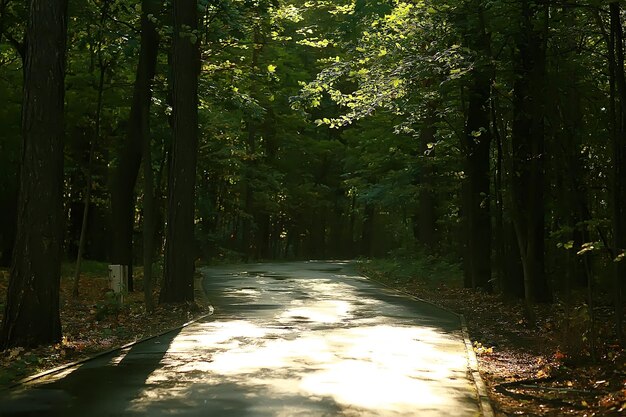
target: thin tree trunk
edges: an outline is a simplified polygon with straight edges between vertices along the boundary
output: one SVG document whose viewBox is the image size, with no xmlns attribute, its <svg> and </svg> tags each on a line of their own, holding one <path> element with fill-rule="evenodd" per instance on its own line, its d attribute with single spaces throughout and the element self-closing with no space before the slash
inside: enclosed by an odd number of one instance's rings
<svg viewBox="0 0 626 417">
<path fill-rule="evenodd" d="M 97 99 L 95 119 L 94 136 L 89 147 L 89 151 L 87 171 L 85 176 L 84 205 L 79 242 L 74 274 L 72 289 L 72 298 L 78 298 L 79 294 L 79 284 L 82 260 L 86 244 L 86 240 L 88 224 L 89 210 L 91 202 L 91 196 L 93 168 L 93 160 L 96 144 L 99 142 L 101 129 L 101 118 L 103 103 L 103 98 L 105 75 L 107 67 L 103 59 L 101 50 L 102 44 L 101 32 L 98 41 L 98 53 L 99 71 Z M 104 3 L 102 10 L 100 25 L 104 23 L 108 3 Z"/>
<path fill-rule="evenodd" d="M 146 309 L 152 312 L 154 305 L 152 294 L 153 290 L 153 277 L 152 268 L 154 256 L 156 215 L 154 176 L 152 161 L 150 125 L 150 97 L 143 101 L 141 108 L 141 129 L 143 164 L 144 194 L 143 219 L 143 263 L 144 275 L 143 279 L 144 299 Z M 147 76 L 146 83 L 148 92 L 151 91 L 155 65 L 158 51 L 159 37 L 156 26 L 152 20 L 159 11 L 160 2 L 153 0 L 142 0 L 141 33 L 141 48 L 151 49 L 149 56 L 151 61 L 149 63 L 150 69 L 142 74 L 138 73 L 143 69 L 139 67 L 137 77 Z"/>
<path fill-rule="evenodd" d="M 159 43 L 158 36 L 154 23 L 147 18 L 148 13 L 156 16 L 159 10 L 159 6 L 154 0 L 144 1 L 142 3 L 142 34 L 141 44 L 129 120 L 128 132 L 119 152 L 119 162 L 113 173 L 110 190 L 111 194 L 111 264 L 128 265 L 128 290 L 133 292 L 133 251 L 135 196 L 134 192 L 141 163 L 143 143 L 145 107 L 149 108 L 152 95 L 151 84 L 155 73 Z"/>
<path fill-rule="evenodd" d="M 63 234 L 63 187 L 64 87 L 67 22 L 67 0 L 31 0 L 27 33 L 22 120 L 23 148 L 18 209 L 18 227 L 3 323 L 0 332 L 0 349 L 16 346 L 30 347 L 59 341 L 61 337 L 61 326 L 59 314 L 59 295 Z"/>
<path fill-rule="evenodd" d="M 154 302 L 152 297 L 153 287 L 153 276 L 152 269 L 154 256 L 155 238 L 155 215 L 154 176 L 151 165 L 152 161 L 149 134 L 146 134 L 144 141 L 144 165 L 143 169 L 144 183 L 144 198 L 143 241 L 143 263 L 144 275 L 143 280 L 144 298 L 145 306 L 148 311 L 152 311 Z M 149 130 L 148 125 L 145 129 Z"/>
<path fill-rule="evenodd" d="M 612 2 L 610 6 L 611 31 L 613 67 L 613 71 L 618 101 L 616 108 L 616 113 L 613 145 L 613 253 L 615 257 L 622 253 L 626 247 L 626 210 L 624 206 L 626 202 L 626 188 L 623 179 L 626 174 L 626 75 L 624 71 L 625 60 L 624 55 L 624 34 L 621 19 L 621 8 L 619 2 Z M 626 260 L 615 262 L 613 278 L 613 290 L 616 334 L 621 345 L 625 345 L 623 326 L 623 283 L 626 278 Z"/>
<path fill-rule="evenodd" d="M 0 0 L 0 43 L 2 43 L 2 39 L 4 34 L 5 22 L 5 18 L 7 5 L 9 0 Z"/>
<path fill-rule="evenodd" d="M 244 185 L 245 189 L 244 194 L 244 210 L 245 216 L 243 219 L 241 249 L 247 261 L 256 255 L 256 240 L 254 236 L 254 230 L 256 217 L 254 211 L 254 198 L 252 189 L 250 184 L 254 175 L 254 170 L 256 170 L 257 132 L 260 121 L 255 119 L 255 115 L 249 115 L 246 122 L 247 134 L 247 150 L 249 157 L 245 169 L 246 180 Z M 259 28 L 255 25 L 253 36 L 253 44 L 250 68 L 252 75 L 252 85 L 250 94 L 252 98 L 257 99 L 258 94 L 256 86 L 259 81 L 255 75 L 258 71 L 259 60 L 263 46 Z"/>
<path fill-rule="evenodd" d="M 374 223 L 375 209 L 372 204 L 365 204 L 363 224 L 361 238 L 361 249 L 360 254 L 366 257 L 371 257 L 373 254 L 373 245 Z"/>
<path fill-rule="evenodd" d="M 506 272 L 506 261 L 507 263 L 504 223 L 503 178 L 503 164 L 504 152 L 502 139 L 498 125 L 498 114 L 495 100 L 493 97 L 490 104 L 492 121 L 492 129 L 494 137 L 496 141 L 496 163 L 494 176 L 495 216 L 495 227 L 494 234 L 496 265 L 496 274 L 500 292 L 506 296 L 511 296 L 511 290 Z"/>
<path fill-rule="evenodd" d="M 434 156 L 434 150 L 429 150 L 428 145 L 434 142 L 436 131 L 435 124 L 436 120 L 435 111 L 432 104 L 428 110 L 428 114 L 424 119 L 420 133 L 419 144 L 419 157 L 423 162 L 420 168 L 420 172 L 419 177 L 415 181 L 420 187 L 418 203 L 418 211 L 413 217 L 413 233 L 419 244 L 429 252 L 433 252 L 436 245 L 436 212 L 435 208 L 436 200 L 433 183 L 433 170 L 431 161 Z"/>
</svg>

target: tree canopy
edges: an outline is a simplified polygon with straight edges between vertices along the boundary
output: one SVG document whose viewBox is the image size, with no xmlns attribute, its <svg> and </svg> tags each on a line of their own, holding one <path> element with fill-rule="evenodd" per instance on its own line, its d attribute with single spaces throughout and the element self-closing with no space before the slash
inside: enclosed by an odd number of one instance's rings
<svg viewBox="0 0 626 417">
<path fill-rule="evenodd" d="M 193 266 L 196 261 L 422 256 L 445 257 L 463 263 L 465 286 L 524 299 L 530 305 L 582 290 L 588 307 L 599 293 L 612 294 L 615 314 L 615 337 L 623 341 L 626 229 L 623 210 L 626 205 L 626 77 L 624 65 L 624 14 L 621 2 L 594 1 L 380 0 L 231 0 L 209 1 L 97 0 L 68 3 L 66 41 L 55 56 L 46 56 L 35 47 L 44 35 L 27 22 L 39 22 L 42 1 L 19 2 L 0 0 L 0 120 L 3 126 L 0 143 L 0 247 L 2 263 L 12 266 L 11 285 L 24 285 L 19 262 L 38 258 L 19 252 L 25 237 L 24 200 L 44 211 L 49 203 L 27 184 L 32 155 L 64 169 L 43 174 L 59 185 L 59 229 L 53 235 L 66 257 L 97 259 L 130 266 L 143 263 L 150 271 L 164 259 L 161 301 L 193 301 Z M 46 87 L 30 76 L 44 70 L 29 64 L 62 59 L 64 100 L 56 99 L 40 111 L 41 127 L 51 135 L 58 120 L 63 120 L 64 152 L 33 151 L 28 113 L 34 97 Z M 25 342 L 11 338 L 13 299 L 8 298 L 1 345 Z M 56 265 L 37 278 L 47 282 L 58 280 Z"/>
</svg>

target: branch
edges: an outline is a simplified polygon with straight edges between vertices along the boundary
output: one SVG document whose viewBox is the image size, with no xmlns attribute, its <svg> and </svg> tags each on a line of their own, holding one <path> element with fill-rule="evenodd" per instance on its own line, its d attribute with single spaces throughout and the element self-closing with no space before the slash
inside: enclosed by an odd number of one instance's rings
<svg viewBox="0 0 626 417">
<path fill-rule="evenodd" d="M 135 34 L 139 35 L 140 34 L 140 30 L 138 29 L 133 25 L 127 22 L 118 19 L 113 16 L 107 11 L 103 13 L 106 17 L 115 23 L 119 24 L 128 28 Z"/>
<path fill-rule="evenodd" d="M 7 32 L 3 33 L 0 32 L 0 35 L 4 34 L 4 36 L 8 41 L 8 43 L 12 45 L 16 50 L 20 56 L 23 62 L 25 59 L 25 52 L 26 54 L 25 41 L 21 42 L 14 38 L 11 34 Z"/>
</svg>

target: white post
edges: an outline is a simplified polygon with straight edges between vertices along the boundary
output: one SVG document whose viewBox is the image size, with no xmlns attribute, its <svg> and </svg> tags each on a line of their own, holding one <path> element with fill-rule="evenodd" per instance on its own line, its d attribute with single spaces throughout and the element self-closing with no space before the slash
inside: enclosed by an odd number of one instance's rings
<svg viewBox="0 0 626 417">
<path fill-rule="evenodd" d="M 123 303 L 123 299 L 128 287 L 128 265 L 109 265 L 109 279 L 110 287 L 113 291 L 119 298 L 121 303 Z"/>
</svg>

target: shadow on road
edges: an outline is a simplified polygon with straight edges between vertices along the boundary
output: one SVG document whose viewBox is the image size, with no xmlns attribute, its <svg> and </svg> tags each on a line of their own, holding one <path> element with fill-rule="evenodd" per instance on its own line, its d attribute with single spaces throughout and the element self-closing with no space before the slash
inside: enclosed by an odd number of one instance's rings
<svg viewBox="0 0 626 417">
<path fill-rule="evenodd" d="M 468 363 L 458 317 L 426 303 L 418 302 L 379 286 L 358 275 L 350 264 L 338 262 L 245 265 L 205 269 L 203 287 L 215 310 L 214 315 L 184 329 L 85 364 L 69 374 L 13 391 L 0 400 L 0 417 L 32 416 L 127 416 L 312 417 L 335 416 L 350 417 L 413 416 L 430 417 L 443 416 L 474 417 L 479 414 L 475 388 L 467 376 Z"/>
<path fill-rule="evenodd" d="M 0 393 L 0 416 L 5 417 L 22 416 L 79 417 L 90 417 L 96 415 L 118 416 L 123 414 L 131 402 L 141 391 L 148 376 L 161 366 L 162 360 L 179 331 L 177 330 L 143 343 L 134 345 L 129 348 L 96 358 L 61 373 L 35 381 L 34 388 L 32 382 L 22 387 Z"/>
</svg>

